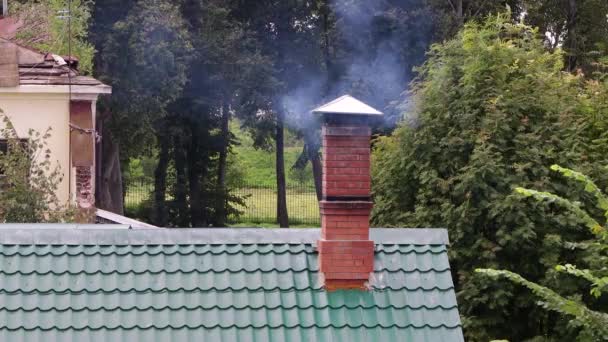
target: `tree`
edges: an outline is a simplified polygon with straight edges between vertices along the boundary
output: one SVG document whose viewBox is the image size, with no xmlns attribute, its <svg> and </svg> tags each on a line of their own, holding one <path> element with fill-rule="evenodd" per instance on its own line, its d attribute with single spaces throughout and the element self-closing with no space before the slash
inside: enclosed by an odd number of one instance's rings
<svg viewBox="0 0 608 342">
<path fill-rule="evenodd" d="M 598 61 L 608 53 L 608 23 L 605 18 L 608 13 L 608 2 L 600 0 L 570 0 L 544 1 L 522 0 L 520 7 L 526 12 L 526 21 L 535 26 L 539 27 L 540 31 L 545 33 L 547 44 L 553 49 L 562 46 L 565 51 L 565 66 L 567 70 L 574 72 L 579 69 L 592 77 L 593 72 L 598 71 Z"/>
<path fill-rule="evenodd" d="M 466 22 L 483 20 L 488 15 L 503 12 L 507 9 L 507 7 L 511 9 L 512 18 L 516 18 L 522 13 L 521 0 L 496 0 L 492 1 L 480 0 L 429 0 L 428 4 L 432 9 L 433 14 L 429 17 L 433 22 L 435 27 L 433 40 L 437 42 L 447 39 L 453 38 L 464 25 Z"/>
<path fill-rule="evenodd" d="M 212 162 L 214 170 L 210 170 L 209 178 L 215 180 L 215 189 L 209 189 L 215 199 L 211 221 L 214 226 L 225 226 L 228 213 L 231 209 L 229 200 L 231 197 L 227 182 L 228 161 L 232 146 L 235 142 L 234 136 L 230 131 L 229 121 L 236 116 L 242 117 L 248 115 L 248 106 L 243 104 L 245 93 L 252 87 L 264 88 L 258 85 L 264 82 L 264 77 L 260 77 L 268 66 L 268 62 L 259 52 L 259 43 L 253 31 L 234 17 L 235 4 L 219 1 L 186 1 L 182 7 L 183 16 L 189 19 L 195 48 L 198 52 L 197 62 L 193 63 L 193 74 L 190 78 L 190 84 L 183 95 L 206 105 L 210 118 L 207 129 L 220 133 L 211 135 L 217 142 L 202 144 L 214 146 L 211 152 L 212 158 L 218 157 Z"/>
<path fill-rule="evenodd" d="M 153 124 L 166 114 L 166 106 L 179 97 L 187 80 L 186 71 L 192 50 L 186 25 L 176 5 L 169 1 L 153 0 L 154 1 L 95 2 L 93 23 L 91 29 L 91 38 L 99 52 L 95 61 L 96 77 L 113 86 L 113 93 L 110 98 L 102 100 L 99 111 L 101 119 L 100 125 L 103 129 L 102 174 L 97 176 L 102 180 L 98 193 L 110 195 L 98 199 L 99 207 L 122 211 L 122 205 L 116 206 L 116 202 L 122 202 L 123 193 L 120 166 L 126 164 L 130 157 L 146 152 L 154 145 Z M 161 202 L 157 212 L 162 216 L 165 210 Z M 157 139 L 163 140 L 165 135 L 157 135 Z"/>
<path fill-rule="evenodd" d="M 6 141 L 6 150 L 0 154 L 1 185 L 0 198 L 0 223 L 35 223 L 58 222 L 74 222 L 76 211 L 67 203 L 61 203 L 56 194 L 58 188 L 63 179 L 63 175 L 59 165 L 55 165 L 51 159 L 47 141 L 50 136 L 50 129 L 43 133 L 29 130 L 27 139 L 20 139 L 13 125 L 7 115 L 0 109 L 3 126 L 0 130 L 0 134 Z"/>
<path fill-rule="evenodd" d="M 78 58 L 79 70 L 87 74 L 91 74 L 95 49 L 88 41 L 88 32 L 90 17 L 90 2 L 85 0 L 55 0 L 43 1 L 30 0 L 22 2 L 11 2 L 11 14 L 23 22 L 17 34 L 16 39 L 19 43 L 44 51 L 64 56 L 72 55 Z"/>
<path fill-rule="evenodd" d="M 564 184 L 543 169 L 543 165 L 559 162 L 568 165 L 577 165 L 603 183 L 606 179 L 597 166 L 606 162 L 606 156 L 596 152 L 607 148 L 602 132 L 596 128 L 591 115 L 602 109 L 598 96 L 604 94 L 606 85 L 563 72 L 563 54 L 559 51 L 547 51 L 537 31 L 522 24 L 513 24 L 505 14 L 491 17 L 481 23 L 468 22 L 456 38 L 433 46 L 413 85 L 412 110 L 405 113 L 406 121 L 390 136 L 376 140 L 373 170 L 375 205 L 373 222 L 380 226 L 424 226 L 448 227 L 452 242 L 451 255 L 455 283 L 468 341 L 486 341 L 494 337 L 506 337 L 519 341 L 538 336 L 568 336 L 569 332 L 560 328 L 554 317 L 538 310 L 529 295 L 508 284 L 494 284 L 474 274 L 474 268 L 484 267 L 516 269 L 530 281 L 551 281 L 543 267 L 528 260 L 540 260 L 549 264 L 563 251 L 555 245 L 554 229 L 574 222 L 575 218 L 567 213 L 541 214 L 538 206 L 524 206 L 511 194 L 511 188 L 518 185 L 560 189 Z M 589 91 L 594 87 L 604 90 L 597 93 Z M 576 232 L 568 232 L 577 240 Z"/>
<path fill-rule="evenodd" d="M 269 136 L 273 139 L 276 158 L 277 202 L 277 217 L 280 227 L 289 227 L 286 198 L 286 187 L 284 157 L 284 135 L 285 123 L 289 121 L 289 111 L 283 98 L 311 80 L 305 80 L 303 75 L 313 78 L 318 58 L 302 58 L 311 54 L 319 53 L 321 49 L 315 48 L 316 41 L 311 29 L 315 27 L 317 18 L 312 15 L 310 3 L 303 1 L 286 2 L 282 1 L 258 1 L 256 2 L 239 2 L 234 14 L 237 19 L 252 29 L 258 42 L 261 53 L 272 63 L 272 67 L 264 79 L 265 83 L 264 92 L 254 89 L 245 90 L 244 98 L 250 105 L 255 102 L 256 106 L 247 105 L 252 111 L 247 112 L 244 122 L 255 130 L 257 146 L 263 147 Z"/>
<path fill-rule="evenodd" d="M 608 261 L 608 227 L 605 223 L 608 218 L 608 199 L 590 179 L 580 173 L 554 164 L 551 169 L 570 179 L 582 183 L 584 190 L 592 195 L 595 199 L 596 205 L 603 213 L 604 224 L 600 223 L 582 208 L 580 203 L 570 201 L 555 194 L 522 188 L 515 188 L 516 192 L 525 197 L 531 197 L 542 202 L 554 203 L 573 212 L 578 219 L 585 224 L 596 240 L 576 242 L 576 249 L 591 251 L 592 261 L 589 265 L 595 269 L 579 269 L 571 264 L 559 265 L 555 266 L 555 271 L 581 278 L 592 284 L 591 294 L 594 299 L 598 299 L 602 293 L 608 291 L 608 273 L 605 266 Z M 570 324 L 581 329 L 578 340 L 598 341 L 608 339 L 608 313 L 593 310 L 576 298 L 566 298 L 549 288 L 527 280 L 515 272 L 503 270 L 483 269 L 477 269 L 476 272 L 495 278 L 503 277 L 515 283 L 525 286 L 542 299 L 541 305 L 546 308 L 571 317 Z"/>
</svg>

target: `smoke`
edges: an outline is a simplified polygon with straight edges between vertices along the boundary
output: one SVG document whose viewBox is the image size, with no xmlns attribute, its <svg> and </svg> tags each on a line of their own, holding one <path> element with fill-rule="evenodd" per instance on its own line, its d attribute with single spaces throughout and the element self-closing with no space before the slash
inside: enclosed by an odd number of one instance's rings
<svg viewBox="0 0 608 342">
<path fill-rule="evenodd" d="M 414 76 L 413 67 L 422 63 L 432 37 L 433 27 L 432 14 L 423 0 L 377 0 L 373 1 L 331 0 L 330 7 L 335 16 L 335 25 L 331 38 L 332 70 L 325 71 L 336 76 L 328 81 L 327 77 L 320 77 L 316 75 L 300 80 L 301 85 L 283 97 L 283 104 L 289 113 L 288 124 L 296 128 L 306 127 L 311 121 L 306 113 L 321 103 L 348 93 L 385 113 L 385 127 L 392 127 L 402 116 L 407 97 L 408 84 Z"/>
<path fill-rule="evenodd" d="M 324 81 L 319 77 L 313 77 L 301 81 L 301 84 L 282 98 L 282 104 L 287 112 L 285 117 L 287 126 L 300 130 L 307 128 L 315 127 L 316 122 L 315 118 L 309 112 L 317 106 L 318 106 L 321 98 L 322 90 L 324 86 Z"/>
</svg>

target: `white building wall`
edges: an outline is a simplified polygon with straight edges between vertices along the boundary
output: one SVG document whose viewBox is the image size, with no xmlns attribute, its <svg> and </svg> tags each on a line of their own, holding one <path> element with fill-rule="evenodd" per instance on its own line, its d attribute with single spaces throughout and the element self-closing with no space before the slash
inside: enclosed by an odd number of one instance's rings
<svg viewBox="0 0 608 342">
<path fill-rule="evenodd" d="M 51 159 L 55 165 L 59 165 L 64 176 L 57 192 L 58 197 L 62 203 L 67 203 L 70 199 L 70 184 L 71 180 L 70 173 L 70 140 L 69 117 L 69 103 L 68 94 L 64 93 L 16 93 L 0 92 L 0 107 L 10 119 L 15 127 L 20 138 L 27 138 L 29 128 L 33 129 L 43 134 L 50 126 L 51 130 L 51 136 L 48 142 L 51 153 Z"/>
</svg>

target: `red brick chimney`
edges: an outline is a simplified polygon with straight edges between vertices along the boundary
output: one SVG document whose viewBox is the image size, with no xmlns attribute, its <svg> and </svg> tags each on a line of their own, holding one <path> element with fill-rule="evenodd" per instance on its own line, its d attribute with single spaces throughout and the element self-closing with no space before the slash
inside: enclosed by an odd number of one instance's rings
<svg viewBox="0 0 608 342">
<path fill-rule="evenodd" d="M 316 109 L 312 113 L 320 115 L 322 125 L 323 147 L 323 200 L 319 202 L 321 215 L 322 229 L 321 240 L 318 241 L 319 261 L 319 268 L 323 276 L 325 288 L 329 290 L 342 289 L 363 289 L 373 269 L 374 243 L 369 238 L 369 216 L 373 205 L 370 194 L 370 151 L 371 121 L 381 117 L 382 113 L 350 96 L 346 95 Z"/>
</svg>

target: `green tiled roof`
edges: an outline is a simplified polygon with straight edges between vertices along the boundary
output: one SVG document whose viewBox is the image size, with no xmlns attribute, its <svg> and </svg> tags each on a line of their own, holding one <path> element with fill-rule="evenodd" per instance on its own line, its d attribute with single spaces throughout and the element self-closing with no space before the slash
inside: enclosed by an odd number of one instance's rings
<svg viewBox="0 0 608 342">
<path fill-rule="evenodd" d="M 370 277 L 369 291 L 324 291 L 319 276 L 315 246 L 318 230 L 284 230 L 278 233 L 268 230 L 172 230 L 106 230 L 82 231 L 54 230 L 0 230 L 0 341 L 270 341 L 464 341 L 447 256 L 445 232 L 437 230 L 374 230 L 372 237 L 376 243 L 374 274 Z"/>
</svg>

